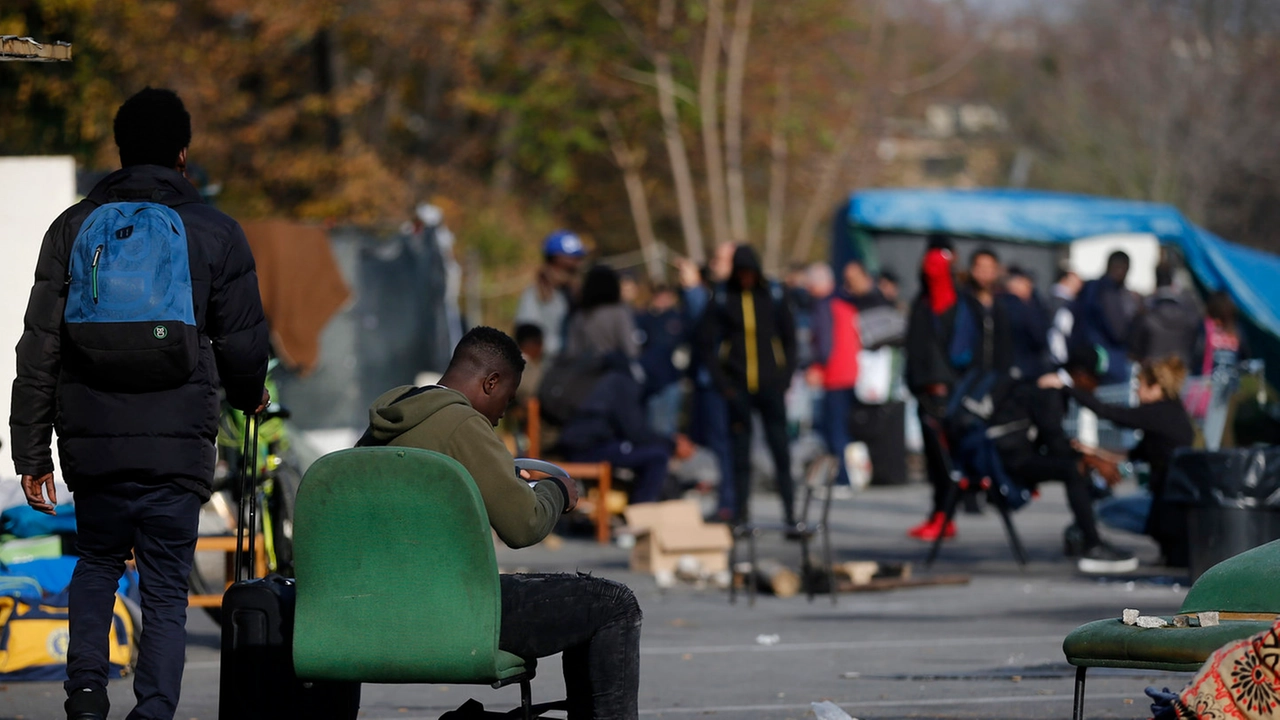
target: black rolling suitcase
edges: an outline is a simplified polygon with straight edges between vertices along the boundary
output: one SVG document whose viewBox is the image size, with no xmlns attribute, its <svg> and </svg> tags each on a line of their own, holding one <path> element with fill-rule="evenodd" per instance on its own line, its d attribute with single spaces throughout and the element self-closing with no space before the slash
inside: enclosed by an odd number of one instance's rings
<svg viewBox="0 0 1280 720">
<path fill-rule="evenodd" d="M 318 682 L 305 684 L 294 674 L 292 656 L 292 635 L 296 594 L 293 580 L 273 574 L 261 579 L 253 579 L 255 532 L 250 532 L 248 559 L 241 552 L 236 555 L 236 580 L 223 597 L 219 713 L 219 720 L 353 720 L 358 715 L 360 692 L 359 683 Z M 257 418 L 246 417 L 241 480 L 240 521 L 237 535 L 241 547 L 244 542 L 245 526 L 256 527 Z M 248 506 L 248 523 L 244 522 L 246 502 Z"/>
</svg>

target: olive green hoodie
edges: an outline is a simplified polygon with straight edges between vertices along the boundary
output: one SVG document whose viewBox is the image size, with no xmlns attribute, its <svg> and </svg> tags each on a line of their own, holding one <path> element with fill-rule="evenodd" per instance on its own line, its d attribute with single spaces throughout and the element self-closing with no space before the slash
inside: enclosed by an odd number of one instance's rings
<svg viewBox="0 0 1280 720">
<path fill-rule="evenodd" d="M 538 543 L 551 532 L 567 502 L 564 490 L 556 482 L 542 481 L 532 487 L 516 475 L 513 458 L 486 418 L 471 406 L 465 396 L 453 389 L 437 386 L 425 388 L 405 397 L 414 387 L 404 386 L 390 390 L 377 399 L 370 408 L 370 426 L 360 444 L 412 447 L 439 452 L 455 459 L 468 470 L 480 492 L 492 527 L 508 546 L 516 549 Z"/>
</svg>

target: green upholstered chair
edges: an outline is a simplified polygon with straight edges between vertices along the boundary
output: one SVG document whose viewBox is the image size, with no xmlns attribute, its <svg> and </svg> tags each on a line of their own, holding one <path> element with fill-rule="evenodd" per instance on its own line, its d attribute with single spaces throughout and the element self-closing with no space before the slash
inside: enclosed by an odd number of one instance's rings
<svg viewBox="0 0 1280 720">
<path fill-rule="evenodd" d="M 1086 623 L 1073 631 L 1064 639 L 1063 650 L 1069 663 L 1077 667 L 1073 719 L 1082 719 L 1086 672 L 1089 667 L 1123 668 L 1196 672 L 1213 652 L 1225 645 L 1269 629 L 1280 610 L 1280 541 L 1275 541 L 1225 560 L 1206 571 L 1191 587 L 1177 614 L 1188 615 L 1206 611 L 1218 611 L 1222 617 L 1219 626 L 1176 628 L 1171 626 L 1167 628 L 1145 629 L 1126 625 L 1118 618 Z"/>
<path fill-rule="evenodd" d="M 488 684 L 495 688 L 520 683 L 523 703 L 511 716 L 530 718 L 562 704 L 531 705 L 530 686 L 535 664 L 498 649 L 501 607 L 499 578 L 488 517 L 479 492 L 467 471 L 452 458 L 425 450 L 382 447 L 344 450 L 322 457 L 306 472 L 297 496 L 294 537 L 297 601 L 293 651 L 295 671 L 303 679 L 388 683 Z"/>
</svg>

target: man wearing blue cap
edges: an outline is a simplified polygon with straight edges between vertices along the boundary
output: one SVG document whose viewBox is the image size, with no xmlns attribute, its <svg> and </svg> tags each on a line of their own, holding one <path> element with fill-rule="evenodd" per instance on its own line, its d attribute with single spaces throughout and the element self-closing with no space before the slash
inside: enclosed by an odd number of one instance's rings
<svg viewBox="0 0 1280 720">
<path fill-rule="evenodd" d="M 538 270 L 533 284 L 525 290 L 520 299 L 515 318 L 515 323 L 536 325 L 543 330 L 545 356 L 552 357 L 558 355 L 563 345 L 565 322 L 571 308 L 570 294 L 586 251 L 583 241 L 575 234 L 566 230 L 558 230 L 545 237 L 543 245 L 544 264 Z"/>
</svg>

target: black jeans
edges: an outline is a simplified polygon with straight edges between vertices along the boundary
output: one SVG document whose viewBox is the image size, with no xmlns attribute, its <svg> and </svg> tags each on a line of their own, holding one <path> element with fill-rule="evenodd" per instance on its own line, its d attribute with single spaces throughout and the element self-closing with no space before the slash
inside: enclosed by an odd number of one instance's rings
<svg viewBox="0 0 1280 720">
<path fill-rule="evenodd" d="M 86 487 L 75 493 L 77 524 L 77 550 L 80 556 L 70 584 L 69 611 L 68 679 L 64 686 L 68 694 L 83 688 L 105 691 L 108 673 L 108 640 L 118 582 L 131 553 L 135 556 L 140 577 L 142 632 L 134 682 L 136 706 L 126 720 L 172 720 L 178 703 L 185 659 L 188 576 L 193 562 L 201 500 L 197 495 L 169 481 L 155 483 L 119 482 Z"/>
<path fill-rule="evenodd" d="M 1045 456 L 1028 454 L 1002 458 L 1011 477 L 1020 485 L 1033 489 L 1041 482 L 1059 481 L 1064 483 L 1068 502 L 1076 523 L 1081 529 L 1086 547 L 1091 547 L 1101 542 L 1093 509 L 1093 502 L 1090 477 L 1080 471 L 1078 456 Z"/>
<path fill-rule="evenodd" d="M 514 574 L 501 576 L 502 612 L 499 648 L 526 659 L 542 658 L 562 652 L 563 668 L 569 704 L 568 720 L 636 720 L 638 716 L 639 642 L 642 614 L 632 591 L 621 583 L 580 574 Z"/>
<path fill-rule="evenodd" d="M 785 521 L 789 524 L 794 523 L 794 487 L 792 478 L 789 442 L 786 426 L 786 410 L 783 389 L 762 389 L 752 395 L 743 388 L 738 388 L 727 400 L 733 451 L 736 511 L 736 522 L 749 521 L 749 501 L 751 486 L 750 456 L 752 433 L 752 410 L 760 412 L 766 441 L 774 461 L 777 490 L 781 497 Z"/>
</svg>

